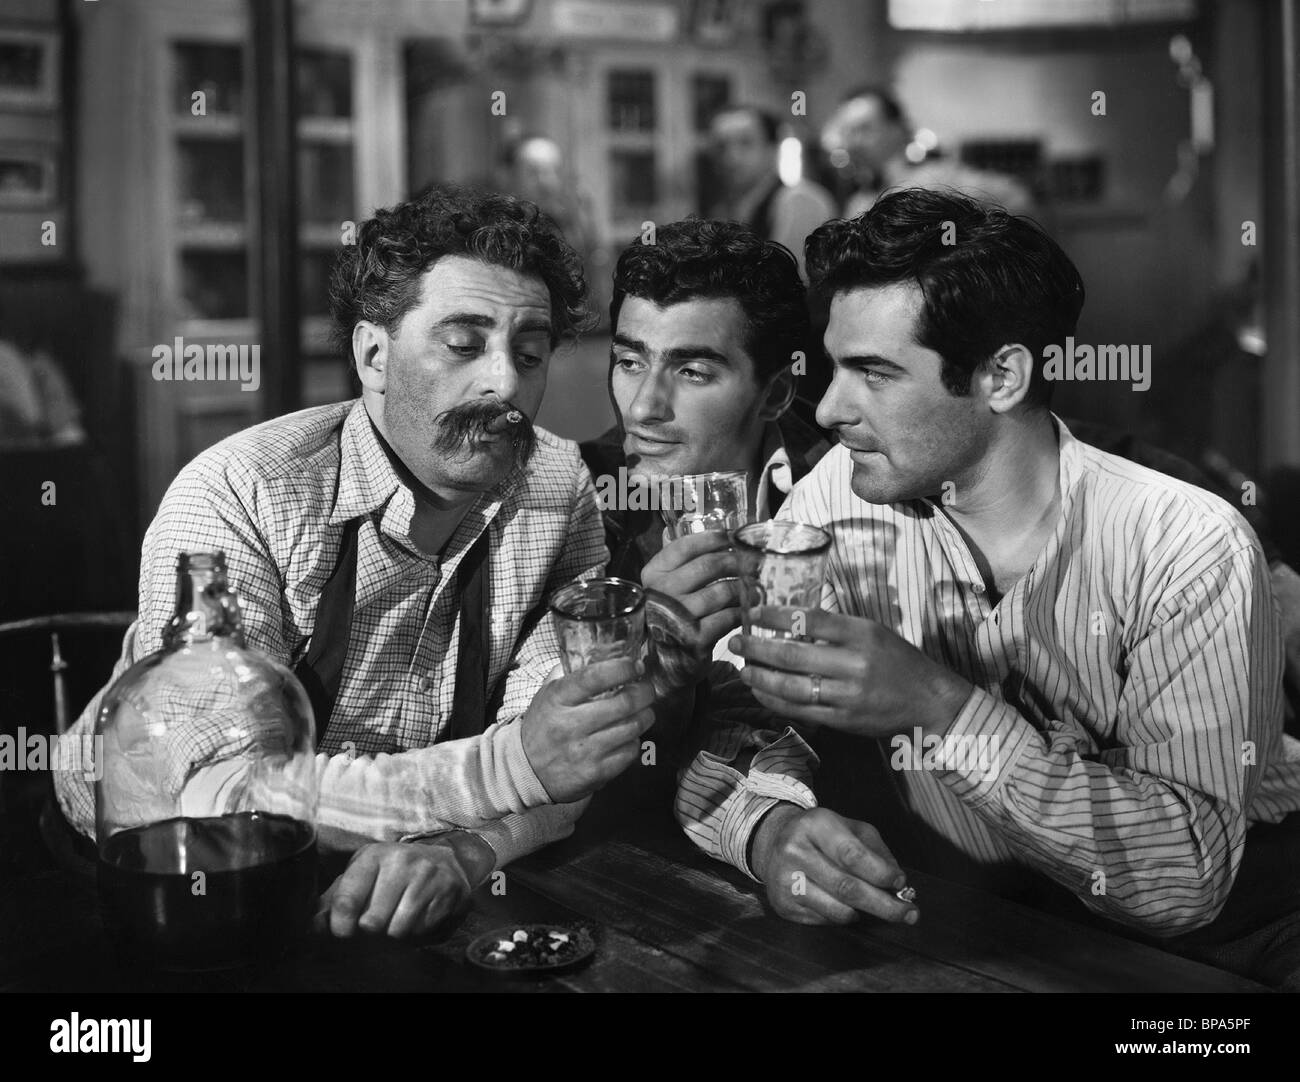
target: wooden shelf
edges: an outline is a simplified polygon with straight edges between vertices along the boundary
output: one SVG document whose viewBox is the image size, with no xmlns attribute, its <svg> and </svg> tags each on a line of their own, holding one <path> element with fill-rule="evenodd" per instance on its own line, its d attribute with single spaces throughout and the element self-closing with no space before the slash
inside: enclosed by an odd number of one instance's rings
<svg viewBox="0 0 1300 1082">
<path fill-rule="evenodd" d="M 195 116 L 188 114 L 177 114 L 172 117 L 172 128 L 175 138 L 224 140 L 243 139 L 245 135 L 245 126 L 242 116 L 235 114 L 211 114 L 204 116 Z"/>
<path fill-rule="evenodd" d="M 224 342 L 250 341 L 259 334 L 260 322 L 252 317 L 239 319 L 193 319 L 183 320 L 178 323 L 178 334 L 188 340 L 214 340 Z"/>
<path fill-rule="evenodd" d="M 246 248 L 248 243 L 248 227 L 241 223 L 212 223 L 179 223 L 177 227 L 177 249 L 182 250 L 231 251 Z"/>
<path fill-rule="evenodd" d="M 308 117 L 299 119 L 297 127 L 298 138 L 303 141 L 321 143 L 348 144 L 354 141 L 354 125 L 351 117 Z"/>
<path fill-rule="evenodd" d="M 299 225 L 299 240 L 302 247 L 313 252 L 318 252 L 322 250 L 334 250 L 341 246 L 341 235 L 340 226 L 336 223 L 329 224 L 305 222 Z M 360 221 L 360 215 L 353 220 Z"/>
</svg>

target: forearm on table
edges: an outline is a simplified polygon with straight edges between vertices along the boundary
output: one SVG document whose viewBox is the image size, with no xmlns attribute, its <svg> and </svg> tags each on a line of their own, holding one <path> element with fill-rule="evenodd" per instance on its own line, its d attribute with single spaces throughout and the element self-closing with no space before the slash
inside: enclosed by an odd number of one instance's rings
<svg viewBox="0 0 1300 1082">
<path fill-rule="evenodd" d="M 779 734 L 768 731 L 749 731 L 747 739 L 721 733 L 712 746 L 731 746 L 727 756 L 707 751 L 698 753 L 679 778 L 674 810 L 678 821 L 693 844 L 712 857 L 736 867 L 751 878 L 758 879 L 751 865 L 751 847 L 759 823 L 781 803 L 800 808 L 812 808 L 818 803 L 810 785 L 818 761 L 816 755 L 791 727 Z"/>
<path fill-rule="evenodd" d="M 400 753 L 363 756 L 317 754 L 309 760 L 318 795 L 317 823 L 330 837 L 391 841 L 402 837 L 459 829 L 470 830 L 548 803 L 546 791 L 536 777 L 523 750 L 519 723 L 491 725 L 482 735 Z M 224 807 L 240 780 L 241 761 L 214 764 L 193 774 L 185 788 L 186 814 L 200 814 Z M 249 798 L 271 807 L 281 798 L 270 785 L 265 792 L 249 794 Z"/>
<path fill-rule="evenodd" d="M 1085 905 L 1103 915 L 1154 934 L 1176 934 L 1210 921 L 1226 901 L 1238 862 L 1245 829 L 1244 816 L 1232 814 L 1223 803 L 1189 787 L 1140 769 L 1121 769 L 1080 755 L 1070 735 L 1050 740 L 1009 705 L 984 692 L 975 691 L 948 733 L 947 756 L 959 755 L 959 769 L 936 769 L 936 777 L 1032 866 L 1075 893 Z"/>
<path fill-rule="evenodd" d="M 465 873 L 471 889 L 475 889 L 489 877 L 496 866 L 496 854 L 489 843 L 471 831 L 452 830 L 425 835 L 405 837 L 399 840 L 406 844 L 446 846 L 452 850 Z M 317 842 L 322 854 L 353 853 L 369 845 L 377 844 L 375 839 L 356 833 L 318 825 Z"/>
<path fill-rule="evenodd" d="M 329 826 L 401 836 L 450 829 L 469 829 L 549 802 L 546 791 L 532 770 L 522 746 L 520 724 L 492 725 L 480 736 L 391 755 L 316 757 L 319 789 L 318 821 Z"/>
<path fill-rule="evenodd" d="M 475 828 L 471 833 L 488 845 L 495 856 L 494 870 L 498 870 L 513 862 L 547 845 L 570 836 L 590 801 L 589 797 L 573 803 L 543 805 L 521 813 L 513 814 Z"/>
</svg>

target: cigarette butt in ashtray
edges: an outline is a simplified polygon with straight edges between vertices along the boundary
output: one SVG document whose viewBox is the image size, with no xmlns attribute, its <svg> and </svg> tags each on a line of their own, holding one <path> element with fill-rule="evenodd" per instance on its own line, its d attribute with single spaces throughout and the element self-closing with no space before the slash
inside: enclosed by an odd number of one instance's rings
<svg viewBox="0 0 1300 1082">
<path fill-rule="evenodd" d="M 914 903 L 916 896 L 916 891 L 914 887 L 910 886 L 906 886 L 897 892 L 895 896 L 899 900 L 905 903 Z"/>
</svg>

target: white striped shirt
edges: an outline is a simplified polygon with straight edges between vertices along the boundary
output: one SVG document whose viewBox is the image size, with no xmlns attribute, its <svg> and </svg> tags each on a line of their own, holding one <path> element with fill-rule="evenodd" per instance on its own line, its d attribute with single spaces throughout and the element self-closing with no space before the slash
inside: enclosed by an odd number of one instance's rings
<svg viewBox="0 0 1300 1082">
<path fill-rule="evenodd" d="M 322 588 L 335 567 L 346 522 L 360 516 L 354 617 L 335 707 L 314 763 L 319 784 L 319 825 L 381 841 L 464 828 L 491 844 L 501 864 L 569 833 L 586 802 L 554 806 L 524 753 L 519 720 L 546 679 L 559 673 L 559 645 L 549 613 L 525 634 L 526 617 L 572 579 L 602 574 L 607 558 L 596 492 L 575 444 L 537 428 L 537 449 L 526 467 L 476 499 L 439 556 L 424 555 L 409 536 L 416 497 L 394 470 L 360 400 L 301 411 L 242 431 L 200 454 L 173 481 L 143 542 L 137 621 L 129 628 L 113 678 L 158 647 L 174 606 L 177 553 L 224 550 L 230 584 L 239 592 L 246 643 L 290 667 L 308 651 Z M 502 706 L 481 736 L 442 741 L 454 703 L 459 634 L 460 562 L 483 531 L 489 531 L 489 686 L 503 686 Z M 231 756 L 219 710 L 206 709 L 174 734 L 158 772 L 185 815 L 210 814 L 230 784 Z M 82 772 L 61 769 L 54 775 L 60 804 L 69 821 L 86 834 L 94 831 L 94 795 Z M 69 732 L 72 747 L 93 730 L 103 688 Z"/>
<path fill-rule="evenodd" d="M 980 572 L 959 531 L 932 500 L 870 505 L 851 492 L 852 461 L 837 446 L 797 485 L 778 516 L 828 527 L 834 536 L 822 606 L 880 622 L 975 685 L 944 743 L 994 751 L 987 761 L 938 762 L 939 769 L 902 769 L 892 742 L 880 742 L 908 809 L 978 863 L 1029 865 L 1068 888 L 1095 912 L 1153 933 L 1171 935 L 1208 923 L 1225 903 L 1238 867 L 1249 822 L 1275 822 L 1300 806 L 1300 744 L 1282 734 L 1282 649 L 1277 615 L 1260 544 L 1237 511 L 1216 496 L 1076 441 L 1059 420 L 1061 511 L 1058 528 L 1031 568 L 995 606 L 990 604 Z M 746 849 L 756 823 L 779 799 L 810 807 L 816 756 L 791 726 L 781 732 L 733 676 L 715 685 L 710 738 L 680 780 L 676 815 L 696 845 L 747 872 Z M 746 774 L 728 764 L 745 750 L 754 753 Z"/>
</svg>

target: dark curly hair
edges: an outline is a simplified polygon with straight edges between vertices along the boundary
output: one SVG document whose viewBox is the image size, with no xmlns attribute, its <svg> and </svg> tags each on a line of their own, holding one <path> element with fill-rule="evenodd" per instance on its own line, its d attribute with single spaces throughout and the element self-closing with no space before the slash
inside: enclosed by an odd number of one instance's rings
<svg viewBox="0 0 1300 1082">
<path fill-rule="evenodd" d="M 1003 346 L 1015 343 L 1025 346 L 1037 361 L 1025 401 L 1046 407 L 1053 385 L 1041 377 L 1044 349 L 1074 334 L 1085 297 L 1084 285 L 1076 267 L 1057 244 L 1032 220 L 954 192 L 913 189 L 890 192 L 856 220 L 835 220 L 819 227 L 806 242 L 807 267 L 812 291 L 826 302 L 840 291 L 910 282 L 920 287 L 924 300 L 913 335 L 917 343 L 941 355 L 943 385 L 955 395 L 968 395 L 973 373 Z"/>
<path fill-rule="evenodd" d="M 739 223 L 690 219 L 657 227 L 654 244 L 632 243 L 621 254 L 616 265 L 610 310 L 611 326 L 615 331 L 622 304 L 628 296 L 643 298 L 663 307 L 698 298 L 734 298 L 746 316 L 745 349 L 753 361 L 760 385 L 791 364 L 796 350 L 811 358 L 811 329 L 805 290 L 794 255 L 781 244 L 764 240 Z"/>
<path fill-rule="evenodd" d="M 353 327 L 361 320 L 370 320 L 393 333 L 420 296 L 422 274 L 446 255 L 462 255 L 538 277 L 545 284 L 551 301 L 552 345 L 590 325 L 586 304 L 586 284 L 580 259 L 551 218 L 530 202 L 461 186 L 436 184 L 427 187 L 410 200 L 379 211 L 360 227 L 355 245 L 342 247 L 332 269 L 329 288 L 334 344 L 351 364 Z"/>
</svg>

